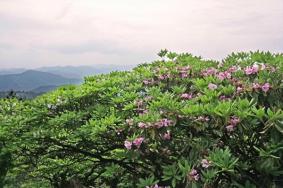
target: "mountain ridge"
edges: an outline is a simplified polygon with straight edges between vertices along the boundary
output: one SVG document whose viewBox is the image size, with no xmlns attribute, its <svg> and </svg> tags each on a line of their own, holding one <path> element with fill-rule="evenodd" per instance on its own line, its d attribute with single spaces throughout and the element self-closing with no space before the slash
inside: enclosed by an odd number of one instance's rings
<svg viewBox="0 0 283 188">
<path fill-rule="evenodd" d="M 52 86 L 57 86 L 69 84 L 77 84 L 81 82 L 81 80 L 80 79 L 76 79 L 66 78 L 60 75 L 58 75 L 51 73 L 39 71 L 31 70 L 27 70 L 27 71 L 17 74 L 0 75 L 0 91 L 7 91 L 11 90 L 20 91 L 29 91 L 43 86 L 54 85 Z"/>
</svg>

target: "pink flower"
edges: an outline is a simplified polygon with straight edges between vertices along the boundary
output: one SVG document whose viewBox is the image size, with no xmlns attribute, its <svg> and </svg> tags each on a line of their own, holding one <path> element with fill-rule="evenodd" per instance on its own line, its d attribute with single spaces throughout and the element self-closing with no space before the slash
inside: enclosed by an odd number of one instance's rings
<svg viewBox="0 0 283 188">
<path fill-rule="evenodd" d="M 271 87 L 269 83 L 264 83 L 266 84 L 262 85 L 261 89 L 263 89 L 261 90 L 265 92 L 265 93 L 269 91 L 270 87 Z"/>
<path fill-rule="evenodd" d="M 181 95 L 182 100 L 183 99 L 191 99 L 192 98 L 192 94 L 184 93 Z"/>
<path fill-rule="evenodd" d="M 250 75 L 253 74 L 253 69 L 250 67 L 246 67 L 245 69 L 245 73 L 246 75 Z"/>
<path fill-rule="evenodd" d="M 188 74 L 186 73 L 181 73 L 181 76 L 179 77 L 183 78 L 187 78 L 188 76 Z"/>
<path fill-rule="evenodd" d="M 157 128 L 166 127 L 170 126 L 172 123 L 172 121 L 165 118 L 166 119 L 162 119 L 155 123 L 155 125 Z"/>
<path fill-rule="evenodd" d="M 133 144 L 137 147 L 138 149 L 144 140 L 144 138 L 143 137 L 140 137 L 136 138 L 133 142 Z"/>
<path fill-rule="evenodd" d="M 155 123 L 155 125 L 158 129 L 159 128 L 163 127 L 163 123 L 160 121 L 159 121 Z"/>
<path fill-rule="evenodd" d="M 160 75 L 159 78 L 160 80 L 164 80 L 165 78 L 165 76 L 164 75 Z"/>
<path fill-rule="evenodd" d="M 131 126 L 135 123 L 134 122 L 133 119 L 126 119 L 126 123 Z"/>
<path fill-rule="evenodd" d="M 208 87 L 210 90 L 214 90 L 218 88 L 218 86 L 214 84 L 210 83 L 208 86 Z"/>
<path fill-rule="evenodd" d="M 227 97 L 224 95 L 222 95 L 218 98 L 221 100 L 225 100 Z"/>
<path fill-rule="evenodd" d="M 208 75 L 212 75 L 217 73 L 217 69 L 213 68 L 208 68 L 210 69 L 206 69 L 208 70 L 206 71 Z"/>
<path fill-rule="evenodd" d="M 209 117 L 199 116 L 196 120 L 198 121 L 207 122 L 209 121 Z"/>
<path fill-rule="evenodd" d="M 142 82 L 146 85 L 149 85 L 150 83 L 150 81 L 149 80 L 145 80 Z"/>
<path fill-rule="evenodd" d="M 251 84 L 253 85 L 252 88 L 256 90 L 260 88 L 261 87 L 260 84 L 256 83 Z"/>
<path fill-rule="evenodd" d="M 183 74 L 183 73 L 187 74 L 188 72 L 189 69 L 190 71 L 190 66 L 186 66 L 184 67 L 178 67 L 177 69 L 179 72 Z"/>
<path fill-rule="evenodd" d="M 163 135 L 163 139 L 166 140 L 170 140 L 171 138 L 171 134 L 169 130 L 167 130 L 167 132 Z"/>
<path fill-rule="evenodd" d="M 137 100 L 136 102 L 135 100 L 135 105 L 138 105 L 136 106 L 141 107 L 143 105 L 143 101 L 141 100 Z"/>
<path fill-rule="evenodd" d="M 222 72 L 220 72 L 217 76 L 217 78 L 221 80 L 222 81 L 226 78 L 225 74 Z"/>
<path fill-rule="evenodd" d="M 241 93 L 243 90 L 243 88 L 241 87 L 237 87 L 237 93 Z"/>
<path fill-rule="evenodd" d="M 240 118 L 235 116 L 232 116 L 229 121 L 230 124 L 235 126 L 236 125 L 239 123 L 240 123 Z"/>
<path fill-rule="evenodd" d="M 246 75 L 256 74 L 259 70 L 259 66 L 256 64 L 255 64 L 251 67 L 249 66 L 245 68 L 245 71 Z"/>
<path fill-rule="evenodd" d="M 229 133 L 230 132 L 234 131 L 234 125 L 228 125 L 227 127 L 226 125 L 226 129 Z"/>
<path fill-rule="evenodd" d="M 233 66 L 229 68 L 228 71 L 228 72 L 232 73 L 237 71 L 238 69 L 238 67 L 237 66 Z"/>
<path fill-rule="evenodd" d="M 199 175 L 197 171 L 198 170 L 192 169 L 190 173 L 189 174 L 190 179 L 197 181 L 199 180 Z"/>
<path fill-rule="evenodd" d="M 170 78 L 171 75 L 169 74 L 162 74 L 164 75 L 160 75 L 159 78 L 161 80 L 163 80 L 167 78 Z"/>
<path fill-rule="evenodd" d="M 170 126 L 172 122 L 172 121 L 165 118 L 166 119 L 161 119 L 161 120 L 155 123 L 155 125 L 157 128 L 166 127 Z"/>
<path fill-rule="evenodd" d="M 138 125 L 139 128 L 146 128 L 146 124 L 142 122 L 139 122 Z"/>
<path fill-rule="evenodd" d="M 129 151 L 132 147 L 132 142 L 128 141 L 126 141 L 125 140 L 124 145 Z"/>
<path fill-rule="evenodd" d="M 162 119 L 161 121 L 164 127 L 171 126 L 169 125 L 173 122 L 172 121 L 165 118 L 166 119 Z"/>
<path fill-rule="evenodd" d="M 217 74 L 217 78 L 221 80 L 222 81 L 227 78 L 228 79 L 232 78 L 231 77 L 231 74 L 227 71 L 223 72 L 221 72 Z"/>
<path fill-rule="evenodd" d="M 219 71 L 217 69 L 213 68 L 209 68 L 207 69 L 203 71 L 202 70 L 202 75 L 205 76 L 214 75 Z"/>
<path fill-rule="evenodd" d="M 209 167 L 211 162 L 206 159 L 202 159 L 201 164 L 203 168 L 208 168 Z"/>
</svg>

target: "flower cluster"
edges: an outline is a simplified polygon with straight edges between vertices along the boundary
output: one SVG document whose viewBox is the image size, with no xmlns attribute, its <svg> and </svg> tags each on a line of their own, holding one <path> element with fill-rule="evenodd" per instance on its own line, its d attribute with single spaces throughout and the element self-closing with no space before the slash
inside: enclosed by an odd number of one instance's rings
<svg viewBox="0 0 283 188">
<path fill-rule="evenodd" d="M 133 145 L 136 146 L 137 149 L 139 149 L 144 140 L 144 138 L 143 137 L 139 137 L 137 138 L 133 141 L 128 141 L 127 139 L 124 143 L 124 146 L 129 150 L 131 150 Z"/>
<path fill-rule="evenodd" d="M 188 76 L 188 71 L 190 70 L 190 66 L 187 66 L 183 67 L 177 67 L 177 69 L 179 72 L 181 78 L 187 78 Z"/>
<path fill-rule="evenodd" d="M 205 116 L 198 116 L 196 119 L 196 121 L 204 122 L 208 122 L 210 120 L 209 117 Z"/>
<path fill-rule="evenodd" d="M 171 126 L 173 123 L 173 121 L 166 118 L 165 118 L 163 119 L 162 119 L 154 123 L 147 122 L 149 123 L 140 122 L 138 123 L 138 127 L 141 128 L 159 128 Z"/>
<path fill-rule="evenodd" d="M 264 70 L 268 70 L 272 72 L 276 71 L 275 70 L 275 68 L 271 66 L 266 65 L 262 63 L 260 63 L 260 64 L 256 62 L 257 63 L 255 63 L 251 66 L 247 66 L 244 70 L 245 74 L 247 75 L 251 75 L 256 74 L 260 71 Z"/>
<path fill-rule="evenodd" d="M 143 114 L 149 113 L 148 112 L 148 111 L 145 106 L 145 104 L 143 100 L 139 99 L 140 100 L 136 100 L 135 103 L 135 105 L 138 107 L 136 109 L 138 113 L 142 115 Z"/>
<path fill-rule="evenodd" d="M 226 129 L 229 133 L 230 132 L 234 131 L 234 130 L 238 123 L 239 125 L 240 121 L 240 118 L 236 117 L 237 116 L 233 116 L 229 118 L 231 119 L 228 121 L 228 126 L 227 124 Z"/>
<path fill-rule="evenodd" d="M 209 82 L 208 87 L 210 90 L 214 90 L 218 88 L 218 86 L 216 84 L 210 83 Z"/>
<path fill-rule="evenodd" d="M 206 159 L 202 159 L 201 164 L 203 168 L 207 168 L 211 165 L 211 161 L 209 161 Z"/>
<path fill-rule="evenodd" d="M 155 83 L 153 79 L 145 79 L 144 81 L 143 79 L 143 84 L 146 85 L 150 85 Z"/>
<path fill-rule="evenodd" d="M 181 94 L 181 99 L 188 100 L 188 99 L 192 99 L 193 95 L 190 93 L 185 93 Z"/>
<path fill-rule="evenodd" d="M 244 70 L 246 75 L 248 75 L 257 74 L 259 70 L 259 65 L 255 64 L 254 65 L 246 67 Z"/>
<path fill-rule="evenodd" d="M 162 137 L 164 140 L 170 140 L 171 138 L 171 133 L 168 129 L 166 132 L 166 133 L 163 134 Z"/>
<path fill-rule="evenodd" d="M 198 171 L 193 168 L 189 173 L 188 175 L 188 179 L 190 179 L 192 181 L 198 181 L 200 177 L 199 173 L 197 172 Z"/>
<path fill-rule="evenodd" d="M 218 74 L 218 70 L 214 68 L 209 68 L 201 72 L 201 75 L 205 76 L 216 75 L 217 72 Z"/>
<path fill-rule="evenodd" d="M 261 85 L 258 83 L 254 83 L 253 82 L 252 87 L 255 91 L 258 91 L 260 89 L 264 92 L 266 93 L 270 90 L 271 86 L 269 83 L 265 83 Z"/>
<path fill-rule="evenodd" d="M 231 77 L 231 73 L 227 71 L 223 71 L 225 72 L 220 72 L 216 75 L 218 79 L 220 79 L 222 81 L 225 79 L 230 79 Z"/>
</svg>

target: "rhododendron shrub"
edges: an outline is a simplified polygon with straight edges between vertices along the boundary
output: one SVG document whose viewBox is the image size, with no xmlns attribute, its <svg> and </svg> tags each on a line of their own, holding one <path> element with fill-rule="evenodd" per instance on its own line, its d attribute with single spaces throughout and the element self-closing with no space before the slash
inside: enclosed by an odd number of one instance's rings
<svg viewBox="0 0 283 188">
<path fill-rule="evenodd" d="M 187 54 L 178 54 L 162 50 L 159 54 L 162 59 L 149 64 L 143 64 L 128 72 L 117 72 L 85 78 L 85 82 L 80 86 L 64 87 L 30 101 L 2 100 L 0 109 L 1 117 L 1 139 L 5 145 L 5 151 L 12 153 L 12 165 L 6 174 L 6 185 L 25 185 L 33 188 L 40 182 L 45 182 L 45 187 L 146 187 L 150 188 L 171 187 L 283 187 L 283 84 L 283 55 L 260 52 L 242 53 L 232 54 L 221 62 L 203 59 Z"/>
</svg>

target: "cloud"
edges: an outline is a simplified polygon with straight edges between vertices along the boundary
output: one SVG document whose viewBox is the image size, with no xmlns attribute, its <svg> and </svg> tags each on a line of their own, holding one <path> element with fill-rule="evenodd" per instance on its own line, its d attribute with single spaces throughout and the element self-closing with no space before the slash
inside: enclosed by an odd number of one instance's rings
<svg viewBox="0 0 283 188">
<path fill-rule="evenodd" d="M 165 48 L 180 52 L 188 52 L 208 58 L 222 58 L 232 51 L 253 50 L 262 49 L 260 50 L 282 51 L 283 47 L 283 24 L 280 20 L 283 16 L 283 0 L 277 0 L 204 0 L 200 1 L 196 0 L 135 0 L 124 0 L 120 1 L 112 0 L 101 1 L 97 0 L 86 0 L 82 1 L 70 0 L 0 0 L 0 67 L 20 67 L 27 66 L 31 67 L 44 65 L 91 64 L 95 62 L 103 63 L 120 63 L 135 64 L 153 60 L 160 49 Z"/>
<path fill-rule="evenodd" d="M 104 54 L 128 55 L 126 54 L 131 52 L 132 51 L 125 49 L 118 44 L 112 41 L 102 41 L 96 40 L 98 41 L 87 41 L 83 43 L 74 44 L 68 45 L 58 45 L 40 46 L 36 46 L 33 48 L 38 49 L 43 49 L 52 51 L 56 52 L 70 55 L 73 54 L 82 54 L 94 52 Z"/>
</svg>

